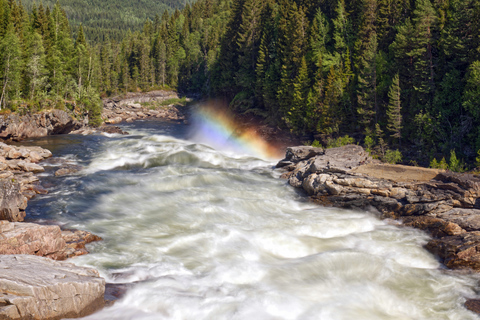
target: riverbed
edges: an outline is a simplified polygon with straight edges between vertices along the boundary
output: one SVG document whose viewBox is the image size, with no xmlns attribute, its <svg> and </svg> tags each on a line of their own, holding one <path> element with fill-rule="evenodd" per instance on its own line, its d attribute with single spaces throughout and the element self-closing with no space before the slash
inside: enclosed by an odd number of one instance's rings
<svg viewBox="0 0 480 320">
<path fill-rule="evenodd" d="M 479 319 L 476 315 L 463 307 L 466 298 L 475 296 L 479 277 L 447 270 L 422 247 L 428 240 L 427 235 L 419 230 L 398 227 L 393 221 L 381 220 L 372 213 L 320 207 L 309 202 L 304 194 L 287 185 L 274 166 L 278 159 L 272 159 L 224 141 L 220 144 L 195 131 L 196 126 L 155 120 L 120 125 L 129 135 L 69 135 L 48 137 L 30 142 L 49 149 L 63 161 L 49 160 L 41 180 L 50 194 L 38 196 L 29 202 L 27 218 L 55 222 L 64 226 L 93 232 L 105 240 L 89 245 L 90 254 L 72 259 L 74 264 L 97 268 L 108 283 L 125 284 L 127 294 L 111 306 L 85 319 L 395 319 Z M 81 165 L 83 169 L 71 176 L 55 177 L 54 171 L 64 164 Z"/>
</svg>

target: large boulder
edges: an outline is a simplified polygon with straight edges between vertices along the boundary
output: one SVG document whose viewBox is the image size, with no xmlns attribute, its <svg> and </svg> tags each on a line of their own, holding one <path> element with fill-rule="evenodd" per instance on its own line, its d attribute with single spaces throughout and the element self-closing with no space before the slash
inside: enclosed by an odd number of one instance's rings
<svg viewBox="0 0 480 320">
<path fill-rule="evenodd" d="M 99 276 L 98 271 L 90 268 L 76 266 L 70 263 L 54 261 L 49 259 L 36 256 L 22 255 L 5 255 L 0 257 L 0 319 L 8 319 L 12 320 L 21 319 L 46 319 L 53 320 L 65 318 L 82 317 L 90 314 L 102 308 L 104 304 L 105 280 Z"/>
</svg>

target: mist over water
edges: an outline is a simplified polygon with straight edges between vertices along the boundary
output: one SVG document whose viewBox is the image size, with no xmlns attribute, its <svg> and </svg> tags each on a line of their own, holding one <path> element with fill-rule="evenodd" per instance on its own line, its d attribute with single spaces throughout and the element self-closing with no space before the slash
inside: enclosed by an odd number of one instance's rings
<svg viewBox="0 0 480 320">
<path fill-rule="evenodd" d="M 126 296 L 111 306 L 85 319 L 403 319 L 479 319 L 463 307 L 465 297 L 474 296 L 478 281 L 477 277 L 457 274 L 441 268 L 436 259 L 421 247 L 428 241 L 427 236 L 418 230 L 402 228 L 378 219 L 372 213 L 325 208 L 307 202 L 305 197 L 279 179 L 280 172 L 273 169 L 275 162 L 250 155 L 220 150 L 192 140 L 186 126 L 151 121 L 126 125 L 122 128 L 130 132 L 131 136 L 70 136 L 68 142 L 52 141 L 58 146 L 54 153 L 70 162 L 86 166 L 77 175 L 66 177 L 52 177 L 55 163 L 42 179 L 50 188 L 50 194 L 38 197 L 29 203 L 28 213 L 33 217 L 56 220 L 70 227 L 88 230 L 105 239 L 89 246 L 90 254 L 72 259 L 75 264 L 97 268 L 107 282 L 129 284 Z"/>
</svg>

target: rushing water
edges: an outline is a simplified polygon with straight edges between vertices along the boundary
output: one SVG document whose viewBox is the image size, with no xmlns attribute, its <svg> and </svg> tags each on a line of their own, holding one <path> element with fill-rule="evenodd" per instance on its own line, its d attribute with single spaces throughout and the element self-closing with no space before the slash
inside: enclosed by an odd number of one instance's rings
<svg viewBox="0 0 480 320">
<path fill-rule="evenodd" d="M 288 186 L 273 167 L 275 162 L 219 150 L 190 140 L 187 126 L 158 122 L 138 122 L 123 127 L 132 134 L 128 136 L 59 136 L 35 142 L 51 149 L 55 155 L 70 163 L 83 165 L 84 169 L 70 177 L 53 177 L 56 163 L 52 162 L 42 180 L 51 193 L 36 198 L 29 203 L 28 214 L 33 218 L 56 221 L 70 227 L 91 231 L 105 239 L 89 246 L 90 254 L 72 259 L 75 264 L 96 267 L 108 283 L 129 283 L 126 295 L 112 306 L 86 318 L 88 319 L 398 319 L 479 319 L 463 307 L 465 297 L 474 296 L 478 279 L 472 276 L 459 275 L 441 268 L 436 259 L 421 247 L 428 241 L 427 236 L 418 230 L 398 227 L 381 220 L 371 213 L 319 207 L 306 201 L 305 196 Z"/>
</svg>

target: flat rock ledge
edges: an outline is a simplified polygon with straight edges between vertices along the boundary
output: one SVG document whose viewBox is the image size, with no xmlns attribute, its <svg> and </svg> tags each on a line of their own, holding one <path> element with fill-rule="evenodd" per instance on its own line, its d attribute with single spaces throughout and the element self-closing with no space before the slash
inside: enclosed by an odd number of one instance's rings
<svg viewBox="0 0 480 320">
<path fill-rule="evenodd" d="M 32 319 L 53 320 L 65 318 L 83 317 L 101 309 L 104 305 L 105 280 L 99 276 L 98 272 L 94 269 L 76 266 L 70 263 L 54 261 L 50 259 L 35 256 L 23 255 L 2 255 L 0 259 L 0 319 Z"/>
<path fill-rule="evenodd" d="M 276 165 L 286 170 L 282 177 L 288 179 L 289 184 L 295 187 L 304 189 L 315 202 L 328 206 L 376 211 L 384 218 L 392 218 L 401 220 L 405 226 L 410 226 L 427 231 L 433 238 L 425 247 L 438 256 L 445 266 L 452 269 L 470 269 L 480 273 L 480 179 L 472 175 L 456 173 L 433 169 L 386 164 L 373 160 L 362 147 L 355 145 L 349 145 L 339 148 L 325 149 L 302 146 L 287 148 L 286 157 Z"/>
</svg>

